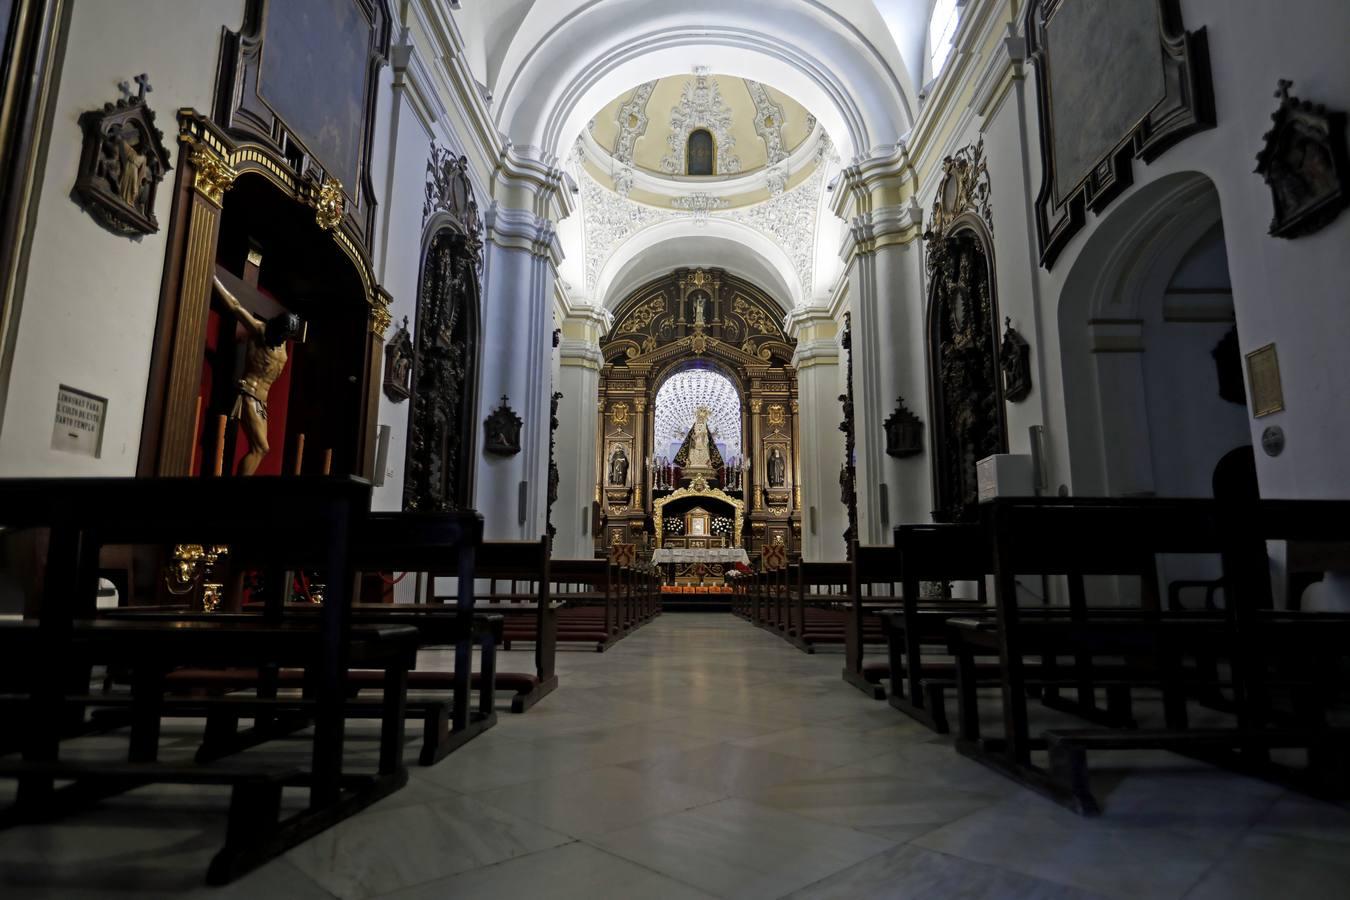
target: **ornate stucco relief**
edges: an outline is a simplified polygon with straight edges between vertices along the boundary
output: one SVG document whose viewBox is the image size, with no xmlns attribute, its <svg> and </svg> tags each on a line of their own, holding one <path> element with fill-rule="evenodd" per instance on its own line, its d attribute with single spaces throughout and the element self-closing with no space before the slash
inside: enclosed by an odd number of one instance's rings
<svg viewBox="0 0 1350 900">
<path fill-rule="evenodd" d="M 638 203 L 619 195 L 600 184 L 582 167 L 577 168 L 582 197 L 586 254 L 586 288 L 592 293 L 596 290 L 600 271 L 616 250 L 626 241 L 644 229 L 680 218 L 693 218 L 695 223 L 718 219 L 733 221 L 753 229 L 778 245 L 791 260 L 799 280 L 803 298 L 812 296 L 817 221 L 825 169 L 818 165 L 811 175 L 795 187 L 754 206 L 736 209 L 717 208 L 726 201 L 701 194 L 672 198 L 673 208 L 663 209 Z"/>
<path fill-rule="evenodd" d="M 685 154 L 690 133 L 699 128 L 705 128 L 712 133 L 716 144 L 716 174 L 735 174 L 741 172 L 741 162 L 735 152 L 735 140 L 732 134 L 732 113 L 722 98 L 717 79 L 710 76 L 708 67 L 695 67 L 695 77 L 685 83 L 680 101 L 671 111 L 671 131 L 668 137 L 670 153 L 661 161 L 662 170 L 669 174 L 683 174 L 685 170 Z"/>
</svg>

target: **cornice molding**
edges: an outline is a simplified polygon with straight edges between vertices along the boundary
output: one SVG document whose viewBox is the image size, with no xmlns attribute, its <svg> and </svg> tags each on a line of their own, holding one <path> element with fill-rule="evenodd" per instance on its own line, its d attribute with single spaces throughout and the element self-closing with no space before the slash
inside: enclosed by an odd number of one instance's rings
<svg viewBox="0 0 1350 900">
<path fill-rule="evenodd" d="M 907 205 L 887 207 L 853 217 L 849 222 L 841 243 L 839 254 L 846 267 L 857 255 L 874 253 L 878 250 L 888 246 L 908 244 L 918 239 L 922 233 L 923 223 L 923 213 L 917 202 L 912 197 Z"/>
<path fill-rule="evenodd" d="M 434 76 L 426 65 L 412 40 L 409 27 L 401 28 L 398 44 L 391 49 L 391 58 L 394 88 L 406 90 L 411 106 L 426 130 L 434 134 L 434 125 L 447 115 L 447 110 L 435 87 Z"/>
<path fill-rule="evenodd" d="M 504 207 L 494 201 L 484 217 L 488 241 L 499 247 L 526 251 L 536 256 L 549 259 L 556 270 L 563 258 L 561 244 L 552 221 L 526 210 Z"/>
<path fill-rule="evenodd" d="M 426 71 L 430 74 L 429 83 L 437 87 L 444 109 L 454 111 L 467 128 L 468 134 L 453 133 L 456 129 L 445 128 L 445 139 L 473 149 L 465 154 L 478 158 L 485 172 L 499 156 L 506 144 L 506 137 L 496 128 L 489 103 L 469 69 L 465 58 L 464 41 L 453 19 L 438 0 L 413 0 L 403 5 L 405 23 L 409 15 L 415 18 L 421 32 L 427 35 L 432 44 L 425 52 L 427 59 Z"/>
<path fill-rule="evenodd" d="M 832 336 L 829 338 L 803 342 L 799 342 L 793 357 L 793 364 L 798 373 L 807 371 L 818 366 L 837 366 L 841 355 L 837 338 Z"/>
<path fill-rule="evenodd" d="M 567 367 L 578 367 L 591 369 L 598 371 L 603 368 L 604 359 L 599 347 L 587 341 L 568 339 L 563 339 L 559 347 L 561 365 Z"/>
<path fill-rule="evenodd" d="M 978 116 L 987 121 L 1000 103 L 1013 82 L 1024 79 L 1027 50 L 1025 38 L 1017 34 L 1016 26 L 1010 22 L 1006 27 L 1006 35 L 991 55 L 985 69 L 976 82 L 970 108 Z"/>
</svg>

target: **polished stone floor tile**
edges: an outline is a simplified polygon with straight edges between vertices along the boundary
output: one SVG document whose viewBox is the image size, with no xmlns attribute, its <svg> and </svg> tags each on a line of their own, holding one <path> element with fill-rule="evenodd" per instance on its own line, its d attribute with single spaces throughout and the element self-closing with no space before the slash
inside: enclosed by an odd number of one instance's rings
<svg viewBox="0 0 1350 900">
<path fill-rule="evenodd" d="M 943 825 L 984 809 L 996 801 L 996 797 L 954 788 L 937 791 L 923 781 L 880 775 L 852 767 L 844 767 L 821 774 L 784 782 L 750 793 L 751 798 L 759 803 L 810 818 L 858 829 L 897 841 L 908 841 Z"/>
<path fill-rule="evenodd" d="M 552 900 L 606 900 L 611 897 L 626 900 L 709 900 L 711 895 L 582 843 L 572 844 L 385 896 L 379 900 L 529 900 L 536 898 Z"/>
<path fill-rule="evenodd" d="M 1187 900 L 1264 900 L 1276 898 L 1317 900 L 1350 897 L 1350 858 L 1343 844 L 1265 834 L 1249 834 L 1186 896 Z"/>
<path fill-rule="evenodd" d="M 790 895 L 790 900 L 1097 900 L 1101 895 L 926 850 L 909 844 L 882 853 Z"/>
<path fill-rule="evenodd" d="M 467 797 L 453 797 L 435 803 L 383 810 L 345 820 L 289 852 L 288 860 L 340 900 L 360 900 L 567 843 L 571 838 Z"/>
<path fill-rule="evenodd" d="M 615 766 L 539 780 L 473 795 L 475 799 L 575 837 L 593 836 L 631 825 L 656 816 L 688 809 L 719 800 L 724 794 Z"/>
<path fill-rule="evenodd" d="M 829 764 L 723 743 L 670 756 L 623 764 L 635 771 L 733 796 L 745 796 L 780 783 L 823 773 L 831 768 Z"/>
<path fill-rule="evenodd" d="M 561 686 L 523 716 L 500 712 L 498 726 L 432 767 L 410 766 L 408 787 L 222 890 L 204 887 L 205 868 L 223 841 L 228 792 L 220 788 L 157 786 L 135 791 L 58 824 L 0 830 L 0 898 L 194 898 L 316 900 L 320 898 L 655 898 L 955 898 L 959 900 L 1033 900 L 1350 897 L 1350 811 L 1163 753 L 1096 754 L 1090 762 L 1105 814 L 1092 820 L 1075 816 L 954 751 L 951 743 L 843 682 L 838 647 L 811 655 L 726 614 L 665 615 L 602 653 L 562 648 L 557 659 Z M 241 763 L 305 765 L 309 747 L 302 739 L 274 742 L 242 756 Z M 348 761 L 369 771 L 377 756 L 375 723 L 350 723 Z M 191 758 L 201 723 L 167 724 L 161 746 L 165 759 Z M 124 754 L 125 734 L 82 739 L 68 745 L 72 759 Z M 502 655 L 501 671 L 527 671 L 533 663 L 528 643 Z M 991 729 L 999 726 L 997 697 L 981 706 Z M 288 810 L 304 806 L 304 790 L 286 792 Z M 421 737 L 409 732 L 408 757 L 414 759 Z M 1157 704 L 1143 700 L 1140 716 L 1155 716 Z M 1061 721 L 1036 709 L 1037 723 Z"/>
<path fill-rule="evenodd" d="M 818 880 L 893 846 L 894 842 L 872 835 L 807 819 L 736 797 L 675 815 L 662 816 L 633 827 L 606 834 L 592 841 L 602 848 L 662 873 L 677 877 L 718 896 L 737 899 L 774 898 Z"/>
<path fill-rule="evenodd" d="M 1019 793 L 984 811 L 975 813 L 915 839 L 916 846 L 1127 900 L 1180 897 L 1220 860 L 1240 830 L 1219 823 L 1207 834 L 1169 830 L 1164 827 L 1120 824 L 1105 816 L 1090 821 L 1028 793 Z"/>
</svg>

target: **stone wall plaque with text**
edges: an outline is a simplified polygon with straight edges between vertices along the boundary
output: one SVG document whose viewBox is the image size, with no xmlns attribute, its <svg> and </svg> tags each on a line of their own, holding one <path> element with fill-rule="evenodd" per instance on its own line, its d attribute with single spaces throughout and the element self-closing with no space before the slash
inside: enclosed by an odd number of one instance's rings
<svg viewBox="0 0 1350 900">
<path fill-rule="evenodd" d="M 60 384 L 58 391 L 51 448 L 96 458 L 100 457 L 108 400 L 104 398 Z"/>
</svg>

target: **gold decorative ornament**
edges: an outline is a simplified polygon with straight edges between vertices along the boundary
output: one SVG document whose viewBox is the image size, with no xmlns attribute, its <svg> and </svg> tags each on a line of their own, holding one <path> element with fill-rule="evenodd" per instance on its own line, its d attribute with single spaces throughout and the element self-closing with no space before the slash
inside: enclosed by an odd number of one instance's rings
<svg viewBox="0 0 1350 900">
<path fill-rule="evenodd" d="M 767 423 L 771 426 L 783 426 L 785 423 L 785 407 L 780 404 L 773 404 L 768 407 L 767 416 Z"/>
<path fill-rule="evenodd" d="M 992 232 L 993 224 L 990 203 L 990 183 L 981 139 L 975 145 L 966 147 L 943 160 L 943 174 L 932 210 L 927 235 L 945 235 L 954 220 L 967 212 L 979 215 Z"/>
<path fill-rule="evenodd" d="M 709 487 L 706 478 L 700 475 L 694 478 L 689 487 L 676 490 L 653 503 L 653 521 L 657 548 L 661 547 L 664 533 L 664 508 L 668 503 L 691 497 L 705 497 L 717 500 L 734 508 L 734 527 L 731 539 L 733 547 L 740 546 L 739 539 L 741 534 L 745 507 L 743 502 L 732 497 L 719 489 Z"/>
<path fill-rule="evenodd" d="M 319 227 L 327 231 L 333 230 L 341 221 L 344 213 L 345 201 L 341 184 L 332 178 L 326 176 L 316 196 L 312 202 L 315 207 L 315 220 Z"/>
<path fill-rule="evenodd" d="M 204 583 L 202 586 L 202 606 L 203 612 L 210 613 L 214 612 L 218 609 L 222 599 L 222 593 L 223 585 L 220 583 Z"/>
<path fill-rule="evenodd" d="M 228 554 L 228 546 L 218 545 L 178 544 L 174 548 L 164 574 L 166 590 L 174 596 L 184 596 L 192 593 L 207 576 L 220 557 Z M 205 587 L 215 586 L 215 605 L 219 604 L 220 584 L 203 585 L 203 604 L 205 609 L 206 599 Z M 214 605 L 204 611 L 213 611 Z"/>
<path fill-rule="evenodd" d="M 228 164 L 225 159 L 208 146 L 201 143 L 195 143 L 189 155 L 189 160 L 195 168 L 194 188 L 205 197 L 217 205 L 223 204 L 223 195 L 234 183 L 238 175 L 238 171 Z"/>
<path fill-rule="evenodd" d="M 630 406 L 626 403 L 615 403 L 611 409 L 611 420 L 614 425 L 619 426 L 627 425 L 629 421 L 629 412 Z"/>
<path fill-rule="evenodd" d="M 370 329 L 371 333 L 383 339 L 386 332 L 392 323 L 391 300 L 392 298 L 382 291 L 375 294 L 370 313 Z"/>
</svg>

